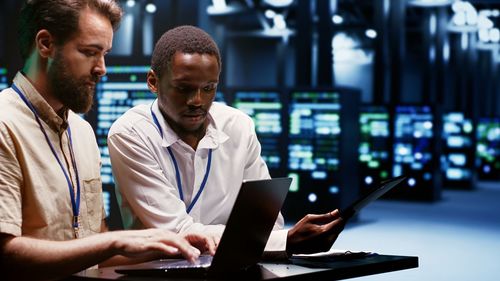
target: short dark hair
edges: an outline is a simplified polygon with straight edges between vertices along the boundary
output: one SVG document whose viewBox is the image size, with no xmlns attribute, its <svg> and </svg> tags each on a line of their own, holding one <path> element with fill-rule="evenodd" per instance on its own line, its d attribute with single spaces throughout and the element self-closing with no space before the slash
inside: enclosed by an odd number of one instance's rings
<svg viewBox="0 0 500 281">
<path fill-rule="evenodd" d="M 116 0 L 27 0 L 21 10 L 19 21 L 19 27 L 18 31 L 20 48 L 21 55 L 24 60 L 28 58 L 33 49 L 35 37 L 39 30 L 46 29 L 54 36 L 56 44 L 60 45 L 66 42 L 74 33 L 78 31 L 79 23 L 79 18 L 81 11 L 88 7 L 92 10 L 96 11 L 109 19 L 114 31 L 118 28 L 123 12 L 120 6 Z"/>
<path fill-rule="evenodd" d="M 192 54 L 194 53 L 214 55 L 217 59 L 220 70 L 221 64 L 221 60 L 219 50 L 215 42 L 210 35 L 198 27 L 185 25 L 186 26 L 180 26 L 169 30 L 163 34 L 156 44 L 152 55 L 151 64 L 152 69 L 158 77 L 161 77 L 164 71 L 169 69 L 171 64 L 173 55 L 178 51 L 183 53 Z"/>
</svg>

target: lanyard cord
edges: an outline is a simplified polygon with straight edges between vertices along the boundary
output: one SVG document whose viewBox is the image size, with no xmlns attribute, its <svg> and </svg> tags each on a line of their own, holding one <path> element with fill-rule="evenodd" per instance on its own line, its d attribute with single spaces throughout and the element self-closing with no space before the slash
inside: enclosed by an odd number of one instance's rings
<svg viewBox="0 0 500 281">
<path fill-rule="evenodd" d="M 199 190 L 195 196 L 192 200 L 191 204 L 185 209 L 188 214 L 192 209 L 198 200 L 206 185 L 210 171 L 212 155 L 212 149 L 209 149 L 206 171 Z M 183 202 L 184 198 L 182 188 L 182 184 L 180 170 L 177 163 L 176 159 L 171 148 L 172 147 L 167 147 L 168 151 L 173 163 L 176 175 L 176 180 L 180 198 Z M 163 138 L 163 132 L 156 115 L 152 109 L 153 102 L 151 105 L 150 109 L 153 120 L 160 134 L 161 138 Z"/>
<path fill-rule="evenodd" d="M 79 226 L 78 218 L 79 214 L 80 198 L 80 185 L 79 176 L 76 164 L 73 150 L 72 145 L 72 141 L 71 130 L 68 125 L 68 133 L 70 145 L 69 148 L 73 167 L 75 171 L 77 184 L 76 198 L 75 196 L 74 185 L 73 185 L 67 172 L 57 154 L 54 147 L 51 142 L 41 122 L 36 110 L 28 99 L 24 95 L 18 87 L 14 84 L 12 84 L 12 87 L 28 107 L 32 111 L 39 126 L 41 130 L 44 135 L 46 140 L 62 171 L 66 179 L 68 187 L 70 193 L 72 209 L 73 216 L 73 220 L 72 224 L 75 231 L 75 236 Z"/>
</svg>

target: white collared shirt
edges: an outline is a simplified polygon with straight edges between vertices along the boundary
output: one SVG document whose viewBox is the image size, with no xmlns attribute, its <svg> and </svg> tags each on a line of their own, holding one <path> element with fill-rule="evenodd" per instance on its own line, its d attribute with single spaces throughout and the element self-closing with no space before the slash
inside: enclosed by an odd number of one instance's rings
<svg viewBox="0 0 500 281">
<path fill-rule="evenodd" d="M 208 114 L 209 122 L 206 134 L 199 143 L 196 151 L 180 139 L 164 119 L 155 100 L 153 105 L 139 105 L 129 110 L 112 125 L 108 135 L 108 143 L 114 177 L 122 197 L 121 210 L 126 228 L 143 228 L 156 227 L 178 232 L 199 232 L 215 234 L 221 236 L 226 222 L 243 180 L 270 178 L 268 168 L 260 156 L 261 148 L 256 135 L 252 119 L 239 110 L 214 102 Z M 282 229 L 284 222 L 280 213 L 272 234 L 266 247 L 266 251 L 285 251 L 287 231 Z M 209 148 L 213 150 L 210 170 L 205 188 L 189 214 L 185 211 L 198 191 L 206 172 Z M 167 148 L 172 149 L 180 171 L 184 201 L 180 200 L 174 165 Z M 153 120 L 151 110 L 157 116 L 163 134 L 163 139 Z"/>
</svg>

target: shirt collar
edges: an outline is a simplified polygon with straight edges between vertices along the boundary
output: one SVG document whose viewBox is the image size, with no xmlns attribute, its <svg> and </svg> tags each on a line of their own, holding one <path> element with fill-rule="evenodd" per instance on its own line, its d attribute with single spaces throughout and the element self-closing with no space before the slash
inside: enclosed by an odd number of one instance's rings
<svg viewBox="0 0 500 281">
<path fill-rule="evenodd" d="M 43 97 L 35 88 L 31 82 L 25 77 L 23 73 L 18 72 L 15 77 L 13 81 L 16 85 L 30 102 L 33 106 L 37 112 L 40 119 L 44 121 L 51 129 L 59 133 L 67 129 L 68 125 L 67 119 L 68 117 L 68 109 L 65 108 L 61 109 L 61 116 L 59 116 Z"/>
<path fill-rule="evenodd" d="M 205 136 L 201 139 L 198 148 L 215 149 L 220 145 L 229 139 L 228 135 L 218 128 L 217 121 L 213 118 L 211 113 L 214 107 L 212 106 L 208 113 L 207 117 L 209 121 Z M 158 106 L 158 100 L 155 100 L 153 104 L 152 109 L 157 118 L 163 134 L 162 146 L 167 147 L 172 145 L 177 142 L 181 142 L 182 141 L 179 137 L 173 130 L 168 123 L 164 118 Z"/>
</svg>

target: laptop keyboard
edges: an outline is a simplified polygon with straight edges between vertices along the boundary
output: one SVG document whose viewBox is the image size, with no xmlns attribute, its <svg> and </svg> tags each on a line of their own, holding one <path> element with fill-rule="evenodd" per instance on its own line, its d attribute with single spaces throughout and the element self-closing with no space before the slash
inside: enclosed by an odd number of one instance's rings
<svg viewBox="0 0 500 281">
<path fill-rule="evenodd" d="M 165 264 L 163 264 L 162 268 L 165 269 L 172 269 L 176 268 L 180 269 L 187 268 L 206 268 L 210 267 L 213 257 L 209 255 L 204 255 L 199 257 L 200 258 L 193 263 L 192 263 L 186 260 L 177 261 L 173 261 L 169 263 Z"/>
</svg>

